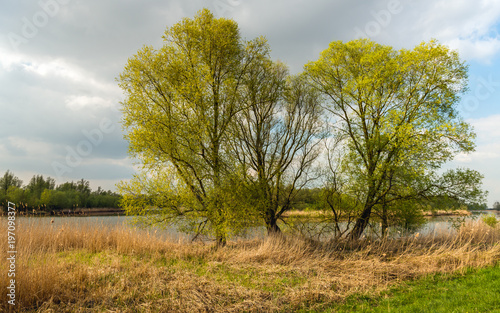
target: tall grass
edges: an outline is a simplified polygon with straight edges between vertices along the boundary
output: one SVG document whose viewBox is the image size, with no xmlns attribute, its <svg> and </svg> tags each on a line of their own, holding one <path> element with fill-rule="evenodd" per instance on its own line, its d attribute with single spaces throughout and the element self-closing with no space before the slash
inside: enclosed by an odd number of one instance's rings
<svg viewBox="0 0 500 313">
<path fill-rule="evenodd" d="M 500 230 L 486 225 L 481 221 L 466 223 L 457 231 L 424 236 L 416 235 L 409 238 L 378 240 L 365 239 L 358 242 L 318 242 L 291 236 L 277 236 L 256 240 L 230 242 L 225 248 L 215 249 L 209 244 L 166 241 L 146 232 L 131 229 L 125 226 L 112 228 L 87 225 L 28 224 L 19 226 L 17 233 L 16 291 L 18 303 L 14 312 L 91 312 L 108 310 L 126 312 L 285 312 L 302 308 L 317 309 L 340 302 L 351 294 L 361 292 L 378 292 L 400 281 L 417 278 L 428 274 L 462 271 L 472 267 L 483 267 L 496 264 L 500 258 Z M 0 264 L 0 289 L 5 291 L 8 285 L 7 264 L 3 260 Z M 0 259 L 6 260 L 7 242 L 0 239 Z M 6 296 L 2 291 L 0 311 L 9 311 Z M 6 222 L 1 220 L 0 229 L 6 229 Z"/>
</svg>

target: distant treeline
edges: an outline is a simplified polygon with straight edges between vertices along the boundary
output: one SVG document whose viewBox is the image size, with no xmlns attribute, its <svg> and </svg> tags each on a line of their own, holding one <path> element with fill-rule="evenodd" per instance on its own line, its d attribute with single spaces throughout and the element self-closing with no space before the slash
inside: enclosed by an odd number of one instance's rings
<svg viewBox="0 0 500 313">
<path fill-rule="evenodd" d="M 56 186 L 55 179 L 50 177 L 44 178 L 43 175 L 34 175 L 28 184 L 24 186 L 21 180 L 8 170 L 0 179 L 0 206 L 7 209 L 7 201 L 15 203 L 18 211 L 43 211 L 47 212 L 67 209 L 90 208 L 119 208 L 120 195 L 111 191 L 106 191 L 99 187 L 94 192 L 90 187 L 89 181 L 82 179 L 76 182 L 66 182 Z"/>
</svg>

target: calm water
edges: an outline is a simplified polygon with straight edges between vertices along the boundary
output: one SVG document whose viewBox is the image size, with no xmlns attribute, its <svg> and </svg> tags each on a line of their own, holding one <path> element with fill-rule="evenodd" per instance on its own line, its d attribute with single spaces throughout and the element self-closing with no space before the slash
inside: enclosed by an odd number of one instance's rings
<svg viewBox="0 0 500 313">
<path fill-rule="evenodd" d="M 126 216 L 88 216 L 66 217 L 57 216 L 39 217 L 18 217 L 16 219 L 18 230 L 22 231 L 23 225 L 30 224 L 40 224 L 52 227 L 63 227 L 68 228 L 81 226 L 114 227 L 124 226 L 148 233 L 153 234 L 162 238 L 177 241 L 189 241 L 191 237 L 178 231 L 172 227 L 166 229 L 158 228 L 154 228 L 144 229 L 132 223 L 134 217 Z M 423 234 L 427 234 L 445 232 L 453 230 L 453 220 L 464 219 L 461 217 L 440 216 L 429 218 L 427 223 L 422 227 L 413 231 Z M 238 237 L 240 239 L 264 238 L 266 232 L 264 227 L 253 227 L 245 234 Z M 481 215 L 490 214 L 494 214 L 500 219 L 500 211 L 489 210 L 476 212 L 473 215 L 465 217 L 465 220 L 472 220 L 480 218 Z"/>
</svg>

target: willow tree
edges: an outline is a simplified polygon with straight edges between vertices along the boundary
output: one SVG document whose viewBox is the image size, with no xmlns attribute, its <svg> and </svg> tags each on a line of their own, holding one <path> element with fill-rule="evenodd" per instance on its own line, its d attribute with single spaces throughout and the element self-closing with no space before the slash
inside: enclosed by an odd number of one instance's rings
<svg viewBox="0 0 500 313">
<path fill-rule="evenodd" d="M 128 211 L 135 214 L 154 213 L 166 220 L 181 217 L 198 225 L 197 233 L 208 229 L 214 234 L 219 245 L 225 244 L 231 222 L 238 213 L 232 206 L 227 190 L 234 164 L 229 152 L 230 128 L 237 113 L 241 111 L 240 90 L 245 73 L 254 60 L 260 56 L 264 42 L 261 38 L 248 42 L 242 40 L 236 23 L 230 19 L 216 18 L 205 8 L 192 19 L 187 18 L 167 29 L 164 36 L 164 46 L 157 50 L 147 45 L 128 61 L 124 71 L 119 78 L 119 82 L 126 95 L 126 99 L 123 103 L 123 122 L 132 155 L 140 160 L 147 175 L 138 175 L 129 183 L 122 183 L 120 187 L 124 195 L 124 205 Z"/>
<path fill-rule="evenodd" d="M 244 184 L 247 188 L 249 197 L 248 201 L 256 210 L 258 215 L 264 220 L 268 233 L 280 232 L 277 222 L 285 212 L 291 208 L 297 192 L 314 177 L 310 170 L 319 153 L 318 147 L 322 134 L 321 109 L 319 93 L 309 86 L 303 76 L 290 76 L 285 65 L 272 62 L 266 53 L 265 58 L 260 58 L 250 67 L 244 78 L 244 86 L 241 98 L 246 107 L 237 116 L 235 126 L 234 152 L 243 171 Z"/>
<path fill-rule="evenodd" d="M 403 167 L 405 177 L 420 178 L 436 170 L 459 153 L 474 151 L 474 135 L 469 126 L 459 117 L 456 106 L 461 92 L 466 91 L 467 67 L 459 58 L 457 53 L 434 41 L 420 44 L 412 50 L 398 50 L 364 39 L 344 43 L 337 41 L 330 44 L 329 48 L 323 51 L 319 59 L 306 65 L 306 70 L 313 85 L 325 96 L 327 109 L 333 118 L 335 131 L 340 138 L 345 138 L 344 144 L 346 151 L 342 161 L 342 172 L 347 175 L 353 190 L 362 195 L 361 206 L 353 228 L 350 233 L 351 239 L 359 238 L 368 224 L 375 207 L 381 204 L 398 185 L 393 183 Z"/>
</svg>

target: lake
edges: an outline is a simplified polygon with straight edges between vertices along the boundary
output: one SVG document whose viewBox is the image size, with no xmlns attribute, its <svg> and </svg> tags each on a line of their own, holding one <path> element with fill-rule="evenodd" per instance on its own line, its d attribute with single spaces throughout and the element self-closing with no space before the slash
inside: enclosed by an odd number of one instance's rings
<svg viewBox="0 0 500 313">
<path fill-rule="evenodd" d="M 44 224 L 51 227 L 63 227 L 68 228 L 82 226 L 114 227 L 123 226 L 129 227 L 145 233 L 153 234 L 161 238 L 176 241 L 188 241 L 191 237 L 178 231 L 172 227 L 166 229 L 158 228 L 143 229 L 133 224 L 132 225 L 133 217 L 129 216 L 58 216 L 36 217 L 29 217 L 17 216 L 15 221 L 20 230 L 24 224 Z M 500 211 L 494 210 L 487 210 L 485 211 L 475 211 L 472 215 L 463 217 L 455 216 L 444 216 L 430 217 L 425 225 L 413 231 L 414 233 L 427 234 L 446 232 L 453 230 L 453 220 L 458 220 L 464 218 L 467 220 L 479 219 L 481 215 L 490 214 L 495 214 L 497 218 L 500 218 Z M 252 227 L 244 234 L 235 239 L 248 239 L 261 238 L 265 237 L 266 233 L 265 227 Z M 310 221 L 311 225 L 315 223 Z"/>
</svg>

